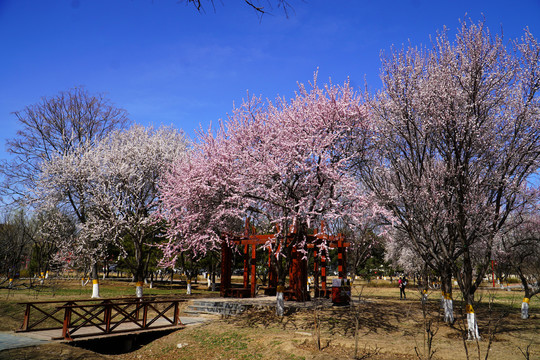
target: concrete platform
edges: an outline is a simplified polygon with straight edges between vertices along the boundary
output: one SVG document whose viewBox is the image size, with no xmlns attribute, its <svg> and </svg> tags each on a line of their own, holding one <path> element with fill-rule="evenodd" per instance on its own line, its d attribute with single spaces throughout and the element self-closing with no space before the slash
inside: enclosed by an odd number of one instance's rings
<svg viewBox="0 0 540 360">
<path fill-rule="evenodd" d="M 22 335 L 12 332 L 0 332 L 0 351 L 10 349 L 24 347 L 41 345 L 51 341 L 50 340 L 42 339 L 35 338 Z"/>
</svg>

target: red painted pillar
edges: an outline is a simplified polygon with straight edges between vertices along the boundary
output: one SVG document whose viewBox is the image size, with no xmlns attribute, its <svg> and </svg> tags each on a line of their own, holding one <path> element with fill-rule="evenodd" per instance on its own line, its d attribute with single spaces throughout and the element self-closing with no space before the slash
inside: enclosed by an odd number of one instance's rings
<svg viewBox="0 0 540 360">
<path fill-rule="evenodd" d="M 252 243 L 251 263 L 251 297 L 255 297 L 256 295 L 256 278 L 257 280 L 256 273 L 256 245 Z"/>
<path fill-rule="evenodd" d="M 243 286 L 244 288 L 248 288 L 249 282 L 249 245 L 245 243 L 244 248 L 244 263 L 243 282 Z"/>
<path fill-rule="evenodd" d="M 291 252 L 291 261 L 289 271 L 289 287 L 293 294 L 296 295 L 296 284 L 297 280 L 295 274 L 297 273 L 298 269 L 298 264 L 296 256 L 297 252 L 296 248 L 294 246 Z"/>
<path fill-rule="evenodd" d="M 340 279 L 342 279 L 346 278 L 346 274 L 344 270 L 344 252 L 343 250 L 344 248 L 341 240 L 339 240 L 338 243 L 338 275 Z"/>
<path fill-rule="evenodd" d="M 313 283 L 314 289 L 315 297 L 319 297 L 320 296 L 319 291 L 319 268 L 318 263 L 319 259 L 317 257 L 317 250 L 315 247 L 313 251 L 314 265 L 314 285 Z"/>
<path fill-rule="evenodd" d="M 343 259 L 342 266 L 343 274 L 344 274 L 343 278 L 347 278 L 348 271 L 347 270 L 347 248 L 342 242 L 342 261 Z"/>
<path fill-rule="evenodd" d="M 322 292 L 326 295 L 326 255 L 324 251 L 321 255 L 321 288 Z"/>
</svg>

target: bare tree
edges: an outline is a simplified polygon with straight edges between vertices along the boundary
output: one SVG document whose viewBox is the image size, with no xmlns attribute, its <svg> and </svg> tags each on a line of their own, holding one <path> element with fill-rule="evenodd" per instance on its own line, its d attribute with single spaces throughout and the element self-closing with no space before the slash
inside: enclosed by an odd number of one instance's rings
<svg viewBox="0 0 540 360">
<path fill-rule="evenodd" d="M 4 178 L 0 188 L 2 193 L 12 199 L 19 196 L 27 197 L 29 188 L 34 187 L 42 162 L 64 154 L 82 144 L 98 140 L 116 128 L 124 128 L 128 123 L 127 112 L 112 105 L 102 94 L 91 95 L 83 88 L 74 88 L 52 97 L 43 97 L 40 102 L 13 113 L 21 126 L 15 138 L 8 139 L 6 143 L 7 151 L 12 156 L 12 160 L 3 160 L 0 164 L 0 173 Z M 71 192 L 68 199 L 80 220 L 84 222 L 84 213 L 81 208 L 75 193 Z"/>
<path fill-rule="evenodd" d="M 16 211 L 8 212 L 4 214 L 0 228 L 0 273 L 4 279 L 1 282 L 9 281 L 9 285 L 11 288 L 13 278 L 18 274 L 26 260 L 30 255 L 32 244 L 32 240 L 29 235 L 28 226 L 28 220 L 26 216 L 25 211 L 21 209 Z"/>
<path fill-rule="evenodd" d="M 23 208 L 4 215 L 4 223 L 0 225 L 0 273 L 7 276 L 11 286 L 12 281 L 23 267 L 27 267 L 30 276 L 38 276 L 42 283 L 46 274 L 50 270 L 57 248 L 55 244 L 56 237 L 60 236 L 64 237 L 71 236 L 75 231 L 75 226 L 73 220 L 57 211 L 41 212 L 34 216 L 28 216 Z"/>
<path fill-rule="evenodd" d="M 114 129 L 126 127 L 129 122 L 126 111 L 116 107 L 102 94 L 93 95 L 83 88 L 74 88 L 52 97 L 44 97 L 39 103 L 27 106 L 24 110 L 13 112 L 21 126 L 15 138 L 7 140 L 7 151 L 14 157 L 10 160 L 3 160 L 0 164 L 0 173 L 3 177 L 3 181 L 0 187 L 1 194 L 11 201 L 38 201 L 41 194 L 31 192 L 36 186 L 43 162 L 50 161 L 56 157 L 63 156 L 80 146 L 92 144 L 105 136 Z M 62 201 L 70 212 L 74 214 L 80 223 L 86 223 L 86 212 L 87 204 L 84 195 L 78 187 L 67 187 L 60 190 Z M 97 265 L 92 271 L 94 280 L 97 281 Z"/>
<path fill-rule="evenodd" d="M 244 0 L 245 4 L 255 10 L 258 15 L 261 16 L 270 12 L 273 8 L 272 4 L 274 3 L 277 8 L 282 10 L 285 14 L 288 17 L 292 7 L 288 1 L 284 0 L 277 0 L 273 1 L 269 0 L 261 1 L 263 0 Z M 185 3 L 192 5 L 200 12 L 204 12 L 204 0 L 184 0 Z M 206 3 L 209 3 L 215 11 L 215 0 L 206 0 Z"/>
</svg>

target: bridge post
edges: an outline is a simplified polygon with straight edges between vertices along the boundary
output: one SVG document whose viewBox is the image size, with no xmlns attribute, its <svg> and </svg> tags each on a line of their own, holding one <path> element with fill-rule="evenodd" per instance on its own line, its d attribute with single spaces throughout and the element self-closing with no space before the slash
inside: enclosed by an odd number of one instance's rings
<svg viewBox="0 0 540 360">
<path fill-rule="evenodd" d="M 71 315 L 72 311 L 71 306 L 70 308 L 71 303 L 69 303 L 65 305 L 68 305 L 65 309 L 63 326 L 62 331 L 62 336 L 64 339 L 72 341 L 72 339 L 69 332 L 69 328 L 71 321 Z"/>
<path fill-rule="evenodd" d="M 148 306 L 148 301 L 143 301 L 143 327 L 144 329 L 147 328 L 147 324 Z"/>
<path fill-rule="evenodd" d="M 30 317 L 31 304 L 27 302 L 26 307 L 26 308 L 24 316 L 23 324 L 20 330 L 23 331 L 27 331 L 28 329 L 28 328 Z"/>
<path fill-rule="evenodd" d="M 110 326 L 111 328 L 111 322 L 112 304 L 108 301 L 104 302 L 105 309 L 104 312 L 104 320 L 106 328 L 106 333 L 110 333 L 111 331 Z"/>
<path fill-rule="evenodd" d="M 135 302 L 136 306 L 135 311 L 135 319 L 138 321 L 140 318 L 140 304 L 141 298 L 137 298 L 137 300 Z"/>
<path fill-rule="evenodd" d="M 174 325 L 178 325 L 180 321 L 179 314 L 179 303 L 180 302 L 176 301 L 174 303 L 174 317 L 173 319 Z"/>
</svg>

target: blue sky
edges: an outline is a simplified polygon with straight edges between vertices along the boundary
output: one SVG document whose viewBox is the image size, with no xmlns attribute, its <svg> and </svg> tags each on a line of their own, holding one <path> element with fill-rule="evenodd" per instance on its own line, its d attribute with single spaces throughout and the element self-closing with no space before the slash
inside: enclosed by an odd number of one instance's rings
<svg viewBox="0 0 540 360">
<path fill-rule="evenodd" d="M 215 10 L 206 2 L 206 12 L 199 13 L 192 7 L 174 0 L 0 0 L 0 158 L 5 158 L 5 139 L 14 137 L 19 125 L 12 113 L 38 101 L 43 96 L 51 96 L 75 86 L 84 86 L 92 93 L 104 92 L 112 102 L 128 111 L 132 120 L 145 125 L 174 125 L 192 136 L 199 124 L 206 128 L 231 111 L 234 102 L 239 103 L 249 93 L 273 99 L 278 95 L 292 97 L 299 81 L 305 83 L 312 80 L 314 71 L 319 68 L 319 81 L 341 83 L 349 77 L 353 85 L 363 87 L 365 77 L 370 87 L 375 90 L 381 85 L 378 77 L 380 51 L 409 42 L 414 45 L 427 44 L 431 36 L 445 25 L 454 31 L 466 14 L 476 21 L 484 16 L 491 30 L 497 33 L 502 25 L 506 39 L 520 36 L 527 25 L 536 37 L 540 38 L 540 0 L 512 1 L 442 1 L 412 0 L 390 1 L 352 0 L 288 0 L 294 9 L 288 18 L 276 7 L 261 19 L 241 0 L 215 0 Z"/>
</svg>

